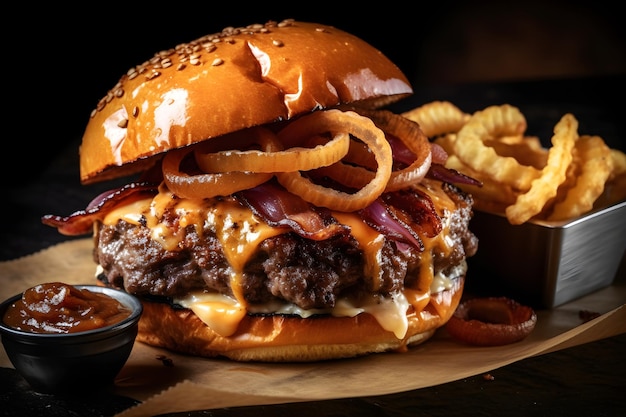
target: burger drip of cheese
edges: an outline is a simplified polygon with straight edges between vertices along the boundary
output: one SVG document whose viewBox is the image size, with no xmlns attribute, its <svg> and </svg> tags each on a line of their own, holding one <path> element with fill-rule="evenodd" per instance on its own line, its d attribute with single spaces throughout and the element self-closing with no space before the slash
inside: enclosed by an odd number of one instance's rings
<svg viewBox="0 0 626 417">
<path fill-rule="evenodd" d="M 161 192 L 153 199 L 142 199 L 111 211 L 104 217 L 103 224 L 114 226 L 120 220 L 139 226 L 143 223 L 151 229 L 151 238 L 162 245 L 165 250 L 176 250 L 184 237 L 181 233 L 186 225 L 193 225 L 198 233 L 202 233 L 202 225 L 209 223 L 220 242 L 232 271 L 230 284 L 233 294 L 229 295 L 203 291 L 195 291 L 174 299 L 175 303 L 190 309 L 206 324 L 222 336 L 232 336 L 246 313 L 273 313 L 295 315 L 305 318 L 320 314 L 329 314 L 336 317 L 353 317 L 361 313 L 368 313 L 375 317 L 382 328 L 395 334 L 398 339 L 404 338 L 408 329 L 407 311 L 410 305 L 417 314 L 421 314 L 428 303 L 431 295 L 454 287 L 454 281 L 440 270 L 435 277 L 432 266 L 433 252 L 447 257 L 452 251 L 455 243 L 444 239 L 450 233 L 446 230 L 432 238 L 424 239 L 424 250 L 421 255 L 420 275 L 416 281 L 414 288 L 408 288 L 385 297 L 376 296 L 372 294 L 358 300 L 343 298 L 334 307 L 318 309 L 303 309 L 292 303 L 273 303 L 250 305 L 245 299 L 240 289 L 244 267 L 257 251 L 259 242 L 290 230 L 272 227 L 255 217 L 251 210 L 231 201 L 215 200 L 177 200 L 170 192 Z M 384 235 L 372 228 L 354 213 L 334 212 L 333 216 L 341 223 L 349 226 L 352 234 L 363 253 L 363 277 L 371 281 L 374 290 L 379 281 L 382 244 L 385 239 Z M 179 214 L 179 225 L 175 231 L 161 220 L 167 208 Z M 446 210 L 454 210 L 454 204 L 442 190 L 434 190 L 439 200 L 446 203 Z M 449 221 L 443 227 L 450 228 Z"/>
<path fill-rule="evenodd" d="M 88 123 L 80 150 L 83 184 L 128 177 L 127 185 L 96 197 L 88 207 L 69 216 L 44 215 L 43 222 L 68 235 L 94 233 L 96 274 L 100 284 L 122 289 L 141 298 L 144 308 L 137 341 L 205 357 L 222 356 L 241 361 L 310 361 L 350 357 L 393 350 L 402 351 L 431 337 L 452 315 L 461 298 L 468 258 L 477 251 L 477 239 L 469 230 L 473 200 L 454 183 L 476 183 L 473 179 L 444 167 L 446 155 L 426 138 L 418 124 L 381 108 L 413 93 L 405 76 L 383 53 L 356 37 L 331 26 L 289 20 L 222 31 L 156 54 L 154 58 L 131 69 L 98 105 Z"/>
</svg>

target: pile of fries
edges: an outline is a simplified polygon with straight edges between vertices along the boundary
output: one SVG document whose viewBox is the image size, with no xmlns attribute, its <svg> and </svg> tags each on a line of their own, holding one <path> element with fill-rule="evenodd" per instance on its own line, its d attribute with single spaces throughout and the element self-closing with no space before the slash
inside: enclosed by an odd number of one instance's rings
<svg viewBox="0 0 626 417">
<path fill-rule="evenodd" d="M 471 114 L 465 113 L 453 104 L 445 101 L 435 101 L 405 112 L 403 116 L 418 123 L 432 143 L 440 145 L 449 155 L 445 166 L 459 171 L 482 182 L 482 186 L 462 185 L 463 189 L 474 196 L 476 209 L 489 212 L 504 213 L 511 224 L 518 225 L 533 219 L 552 221 L 570 220 L 590 211 L 596 206 L 626 199 L 626 154 L 620 150 L 609 148 L 600 136 L 578 134 L 578 120 L 571 114 L 565 114 L 555 125 L 550 147 L 544 148 L 539 138 L 526 135 L 527 122 L 520 110 L 508 104 L 491 106 Z"/>
</svg>

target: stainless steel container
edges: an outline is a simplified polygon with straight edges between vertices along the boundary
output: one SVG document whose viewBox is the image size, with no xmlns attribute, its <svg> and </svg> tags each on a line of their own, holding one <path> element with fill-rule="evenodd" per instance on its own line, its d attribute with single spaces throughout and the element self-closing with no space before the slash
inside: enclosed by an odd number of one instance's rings
<svg viewBox="0 0 626 417">
<path fill-rule="evenodd" d="M 504 215 L 476 211 L 470 227 L 479 239 L 478 253 L 469 260 L 467 291 L 492 295 L 505 295 L 538 308 L 552 308 L 610 285 L 614 281 L 626 254 L 626 200 L 573 220 L 562 222 L 530 221 L 520 225 L 511 225 Z"/>
</svg>

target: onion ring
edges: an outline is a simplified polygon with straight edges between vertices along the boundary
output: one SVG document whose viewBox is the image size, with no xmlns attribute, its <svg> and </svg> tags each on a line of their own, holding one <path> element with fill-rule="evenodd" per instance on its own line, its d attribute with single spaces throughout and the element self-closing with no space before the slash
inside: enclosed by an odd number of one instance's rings
<svg viewBox="0 0 626 417">
<path fill-rule="evenodd" d="M 183 198 L 208 198 L 218 196 L 227 196 L 235 192 L 255 187 L 267 181 L 274 176 L 270 173 L 263 173 L 235 171 L 216 173 L 204 173 L 196 175 L 188 174 L 180 170 L 181 163 L 191 152 L 198 153 L 206 149 L 206 146 L 217 146 L 209 141 L 200 146 L 184 148 L 169 151 L 165 155 L 162 162 L 162 167 L 164 182 L 172 193 Z M 274 135 L 266 129 L 258 127 L 250 129 L 246 132 L 245 140 L 258 142 L 265 145 L 265 150 L 272 149 L 273 142 L 267 139 L 268 135 Z M 231 139 L 235 140 L 237 136 L 233 135 Z"/>
<path fill-rule="evenodd" d="M 388 111 L 355 109 L 356 112 L 373 120 L 375 124 L 387 134 L 399 139 L 406 148 L 411 156 L 411 162 L 407 162 L 408 166 L 398 170 L 393 170 L 384 192 L 397 191 L 410 185 L 418 183 L 425 177 L 429 170 L 432 162 L 432 146 L 417 124 L 407 119 Z M 331 178 L 349 187 L 360 188 L 372 180 L 374 173 L 368 169 L 372 167 L 371 155 L 364 152 L 363 147 L 353 143 L 348 154 L 344 160 L 349 163 L 341 163 L 322 168 L 317 172 Z M 391 144 L 395 142 L 388 137 Z M 398 159 L 394 153 L 394 160 Z"/>
<path fill-rule="evenodd" d="M 432 160 L 432 156 L 430 143 L 418 124 L 405 118 L 386 110 L 371 111 L 359 109 L 357 112 L 373 120 L 376 125 L 386 133 L 390 134 L 401 140 L 408 150 L 415 154 L 415 160 L 406 168 L 399 170 L 394 170 L 386 187 L 385 192 L 396 191 L 406 187 L 412 184 L 419 183 L 425 176 L 430 168 Z"/>
<path fill-rule="evenodd" d="M 276 177 L 283 187 L 307 201 L 319 207 L 326 207 L 338 211 L 351 212 L 366 207 L 382 194 L 391 176 L 393 160 L 391 147 L 385 137 L 384 132 L 375 125 L 373 121 L 352 111 L 329 110 L 311 113 L 294 121 L 277 133 L 282 143 L 287 144 L 305 135 L 309 136 L 330 131 L 331 133 L 348 132 L 364 142 L 373 152 L 377 165 L 377 170 L 371 181 L 359 190 L 351 194 L 336 190 L 316 184 L 307 178 L 302 176 L 299 171 L 276 173 Z"/>
<path fill-rule="evenodd" d="M 468 344 L 480 346 L 499 346 L 517 342 L 527 337 L 533 330 L 536 324 L 537 316 L 532 307 L 524 306 L 513 300 L 505 297 L 490 297 L 486 298 L 474 298 L 461 303 L 445 326 L 446 331 L 455 339 Z"/>
<path fill-rule="evenodd" d="M 312 148 L 295 147 L 283 150 L 282 145 L 274 133 L 266 129 L 258 128 L 251 131 L 258 132 L 251 135 L 250 141 L 260 145 L 265 151 L 253 150 L 237 150 L 244 148 L 236 144 L 231 144 L 233 150 L 196 154 L 196 160 L 200 168 L 207 173 L 238 171 L 270 173 L 279 172 L 305 171 L 324 166 L 330 165 L 342 159 L 349 152 L 350 140 L 348 133 L 341 132 L 324 144 L 320 144 Z"/>
<path fill-rule="evenodd" d="M 164 181 L 170 191 L 176 195 L 183 198 L 208 198 L 218 196 L 227 196 L 235 192 L 255 187 L 267 181 L 272 178 L 273 174 L 244 172 L 235 171 L 220 173 L 211 173 L 195 175 L 190 175 L 180 171 L 180 165 L 183 159 L 194 150 L 185 148 L 169 151 L 163 159 L 162 166 L 164 177 Z"/>
</svg>

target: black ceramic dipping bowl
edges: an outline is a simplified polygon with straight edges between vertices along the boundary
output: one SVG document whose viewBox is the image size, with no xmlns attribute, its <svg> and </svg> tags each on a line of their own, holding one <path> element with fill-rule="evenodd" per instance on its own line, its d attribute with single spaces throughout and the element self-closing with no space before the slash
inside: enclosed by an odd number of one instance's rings
<svg viewBox="0 0 626 417">
<path fill-rule="evenodd" d="M 126 362 L 131 352 L 138 330 L 138 322 L 143 310 L 141 302 L 133 296 L 122 291 L 93 285 L 75 285 L 76 288 L 102 293 L 114 298 L 131 310 L 131 315 L 117 323 L 105 327 L 73 333 L 34 333 L 15 329 L 5 324 L 1 319 L 8 308 L 23 296 L 18 294 L 0 303 L 0 331 L 3 345 L 8 357 L 15 368 L 36 392 L 54 394 L 76 392 L 91 392 L 95 389 L 111 386 L 114 379 Z"/>
</svg>

